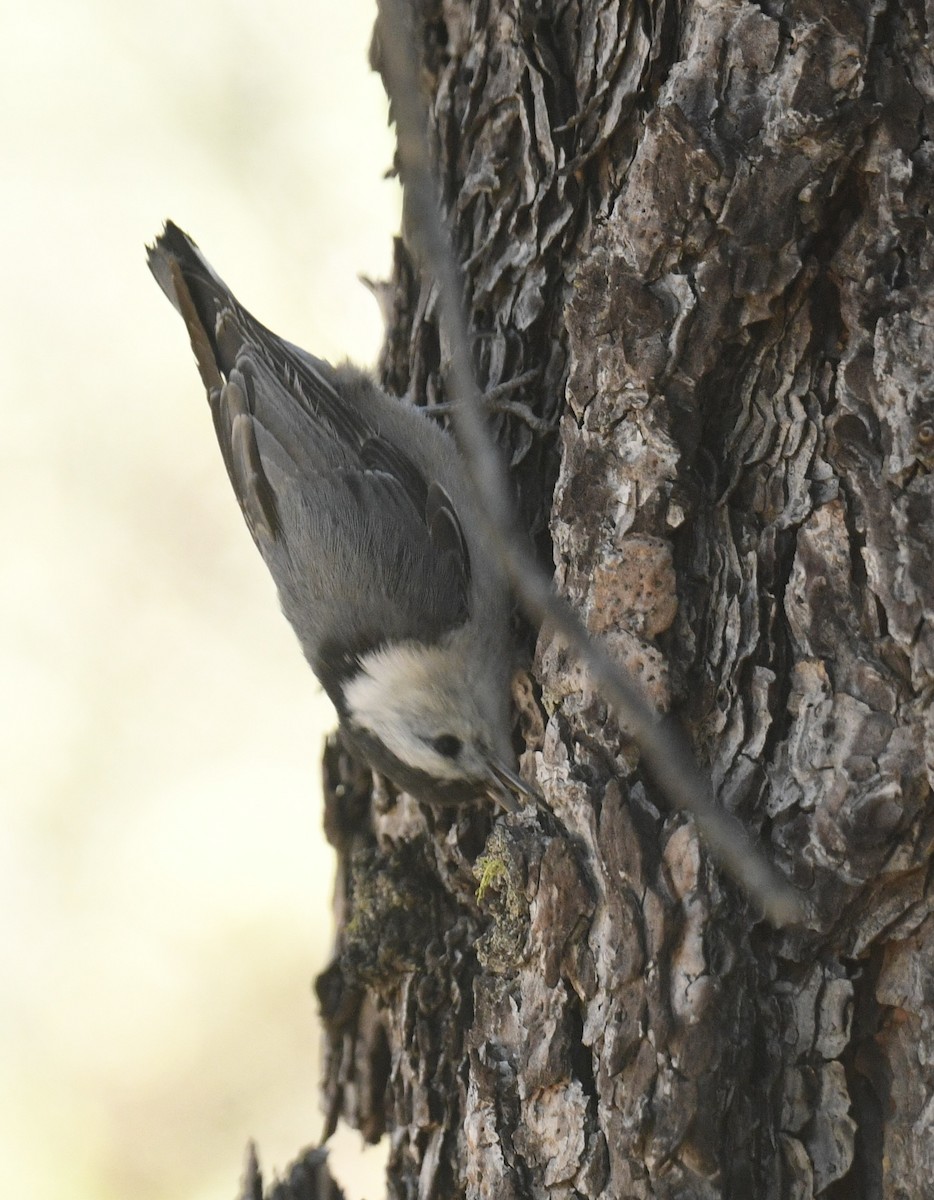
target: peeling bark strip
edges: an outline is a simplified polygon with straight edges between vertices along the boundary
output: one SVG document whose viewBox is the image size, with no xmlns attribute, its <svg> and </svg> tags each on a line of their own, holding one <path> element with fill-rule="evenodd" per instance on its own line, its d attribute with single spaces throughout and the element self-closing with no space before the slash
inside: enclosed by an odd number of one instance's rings
<svg viewBox="0 0 934 1200">
<path fill-rule="evenodd" d="M 417 36 L 433 104 L 439 176 L 465 273 L 481 383 L 490 388 L 539 367 L 540 378 L 513 395 L 556 428 L 544 439 L 513 413 L 497 417 L 533 531 L 550 530 L 560 587 L 655 700 L 684 717 L 724 806 L 741 814 L 813 903 L 808 928 L 776 936 L 712 872 L 689 822 L 661 811 L 632 745 L 545 632 L 534 659 L 542 706 L 525 697 L 526 735 L 551 811 L 495 821 L 489 810 L 433 812 L 369 786 L 336 743 L 327 755 L 328 832 L 339 853 L 338 955 L 318 986 L 328 1028 L 328 1112 L 392 1140 L 391 1197 L 781 1198 L 934 1196 L 934 927 L 929 880 L 934 671 L 934 242 L 931 231 L 934 19 L 922 5 L 823 0 L 780 7 L 722 0 L 534 6 L 445 0 L 420 6 Z M 386 308 L 393 316 L 381 369 L 392 387 L 440 401 L 445 354 L 431 286 L 417 277 L 401 242 Z"/>
</svg>

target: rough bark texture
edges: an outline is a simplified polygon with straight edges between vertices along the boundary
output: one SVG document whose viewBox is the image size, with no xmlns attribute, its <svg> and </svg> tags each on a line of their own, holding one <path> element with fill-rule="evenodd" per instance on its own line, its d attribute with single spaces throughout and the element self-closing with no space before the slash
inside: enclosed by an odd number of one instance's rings
<svg viewBox="0 0 934 1200">
<path fill-rule="evenodd" d="M 435 812 L 378 788 L 333 744 L 328 757 L 329 833 L 340 858 L 337 956 L 318 986 L 328 1027 L 327 1105 L 373 1138 L 391 1132 L 391 1197 L 912 1198 L 934 1194 L 934 920 L 930 901 L 934 512 L 934 243 L 931 236 L 934 8 L 921 2 L 574 1 L 539 5 L 491 0 L 426 0 L 419 37 L 436 132 L 440 182 L 465 268 L 479 377 L 487 388 L 539 367 L 542 376 L 516 396 L 553 426 L 545 436 L 512 415 L 497 417 L 530 525 L 555 559 L 558 584 L 660 705 L 681 714 L 724 805 L 740 814 L 811 902 L 808 927 L 780 935 L 763 926 L 707 859 L 688 820 L 670 813 L 640 768 L 638 753 L 564 653 L 543 634 L 521 706 L 530 760 L 551 810 L 503 818 L 485 808 Z M 390 386 L 430 402 L 444 394 L 433 296 L 400 243 L 387 305 L 392 320 L 382 369 Z"/>
<path fill-rule="evenodd" d="M 273 1181 L 265 1187 L 254 1145 L 248 1151 L 246 1166 L 238 1200 L 345 1200 L 344 1193 L 333 1180 L 328 1169 L 326 1150 L 319 1148 L 308 1149 L 301 1153 L 289 1169 L 285 1179 Z"/>
</svg>

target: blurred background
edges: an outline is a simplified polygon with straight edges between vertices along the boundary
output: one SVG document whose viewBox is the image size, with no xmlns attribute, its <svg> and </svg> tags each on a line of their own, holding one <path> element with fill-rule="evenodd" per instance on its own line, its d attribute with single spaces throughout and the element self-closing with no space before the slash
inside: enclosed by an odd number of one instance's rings
<svg viewBox="0 0 934 1200">
<path fill-rule="evenodd" d="M 384 179 L 393 151 L 382 86 L 366 65 L 373 0 L 278 0 L 127 5 L 123 0 L 2 0 L 0 243 L 0 494 L 5 530 L 0 568 L 0 1169 L 4 1193 L 39 1200 L 232 1200 L 249 1138 L 255 1138 L 267 1177 L 319 1136 L 318 1037 L 311 981 L 329 957 L 332 860 L 320 829 L 320 740 L 334 720 L 284 620 L 226 479 L 184 327 L 146 271 L 143 248 L 169 216 L 181 224 L 261 321 L 321 356 L 373 363 L 383 333 L 377 306 L 356 276 L 385 277 L 400 213 L 397 187 Z M 357 1135 L 343 1132 L 332 1160 L 351 1197 L 382 1195 Z"/>
</svg>

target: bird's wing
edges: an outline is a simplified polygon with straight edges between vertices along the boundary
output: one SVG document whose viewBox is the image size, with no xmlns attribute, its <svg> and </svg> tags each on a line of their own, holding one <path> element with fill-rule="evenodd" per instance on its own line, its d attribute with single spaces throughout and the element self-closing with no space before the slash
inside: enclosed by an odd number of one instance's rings
<svg viewBox="0 0 934 1200">
<path fill-rule="evenodd" d="M 454 507 L 441 485 L 419 469 L 403 447 L 385 438 L 372 414 L 349 402 L 335 385 L 333 369 L 274 335 L 243 309 L 187 236 L 171 222 L 149 253 L 150 270 L 184 319 L 213 413 L 215 429 L 229 475 L 248 526 L 277 583 L 286 612 L 318 674 L 349 669 L 349 662 L 336 663 L 336 647 L 359 654 L 388 638 L 433 641 L 467 619 L 470 567 L 465 540 Z"/>
</svg>

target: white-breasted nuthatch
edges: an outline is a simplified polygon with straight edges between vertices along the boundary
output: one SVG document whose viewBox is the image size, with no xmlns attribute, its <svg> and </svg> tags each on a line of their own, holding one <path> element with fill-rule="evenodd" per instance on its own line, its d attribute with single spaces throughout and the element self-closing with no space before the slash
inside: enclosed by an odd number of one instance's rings
<svg viewBox="0 0 934 1200">
<path fill-rule="evenodd" d="M 224 461 L 247 525 L 276 583 L 282 607 L 314 672 L 334 704 L 348 738 L 370 765 L 419 798 L 455 802 L 486 794 L 511 810 L 517 808 L 516 794 L 535 795 L 515 772 L 508 709 L 511 670 L 510 601 L 505 579 L 486 542 L 465 466 L 450 435 L 414 406 L 385 394 L 367 374 L 349 366 L 333 367 L 269 332 L 242 307 L 186 234 L 170 222 L 148 252 L 148 264 L 160 287 L 183 317 L 210 405 Z"/>
</svg>

